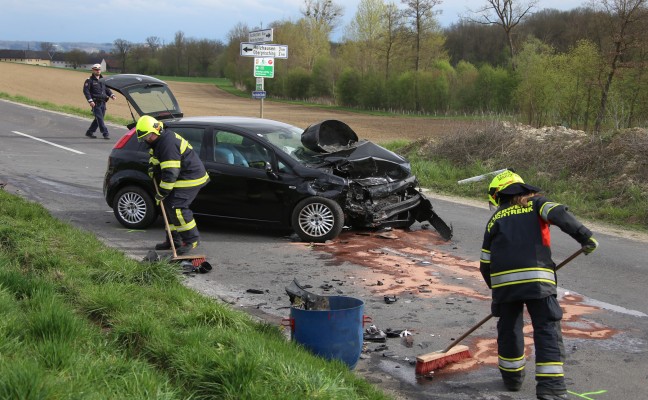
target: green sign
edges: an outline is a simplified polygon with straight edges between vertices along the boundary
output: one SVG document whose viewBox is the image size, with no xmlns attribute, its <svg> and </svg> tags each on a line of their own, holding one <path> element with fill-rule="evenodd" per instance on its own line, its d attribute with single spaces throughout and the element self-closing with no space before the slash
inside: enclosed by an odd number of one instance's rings
<svg viewBox="0 0 648 400">
<path fill-rule="evenodd" d="M 264 57 L 254 58 L 254 77 L 263 78 L 274 78 L 274 58 Z"/>
</svg>

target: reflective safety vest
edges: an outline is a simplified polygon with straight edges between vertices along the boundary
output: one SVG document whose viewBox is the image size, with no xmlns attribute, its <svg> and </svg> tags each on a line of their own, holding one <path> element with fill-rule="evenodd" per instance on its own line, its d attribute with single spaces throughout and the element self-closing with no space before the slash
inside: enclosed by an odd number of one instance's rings
<svg viewBox="0 0 648 400">
<path fill-rule="evenodd" d="M 194 151 L 188 141 L 176 133 L 166 129 L 161 132 L 160 137 L 151 144 L 149 164 L 153 166 L 159 165 L 160 171 L 160 180 L 159 189 L 162 195 L 174 189 L 191 188 L 203 185 L 209 181 L 209 177 L 204 166 L 199 157 Z"/>
<path fill-rule="evenodd" d="M 484 279 L 493 292 L 493 303 L 499 303 L 542 298 L 556 294 L 557 282 L 554 263 L 551 256 L 550 225 L 555 225 L 571 236 L 583 246 L 593 234 L 585 227 L 569 212 L 567 207 L 539 195 L 531 198 L 525 206 L 502 204 L 489 220 L 485 231 L 480 260 L 480 269 Z"/>
</svg>

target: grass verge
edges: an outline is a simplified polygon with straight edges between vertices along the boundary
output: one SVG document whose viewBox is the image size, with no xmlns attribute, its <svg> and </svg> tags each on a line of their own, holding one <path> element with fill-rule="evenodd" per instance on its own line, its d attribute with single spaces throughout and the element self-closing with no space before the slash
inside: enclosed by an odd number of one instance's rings
<svg viewBox="0 0 648 400">
<path fill-rule="evenodd" d="M 0 398 L 30 399 L 41 398 L 70 399 L 209 399 L 384 399 L 388 398 L 363 380 L 359 379 L 340 362 L 328 362 L 313 356 L 285 338 L 278 327 L 255 322 L 247 315 L 203 296 L 183 286 L 174 265 L 166 263 L 139 263 L 104 245 L 93 236 L 55 219 L 41 206 L 0 190 L 0 309 L 4 310 L 0 323 Z"/>
</svg>

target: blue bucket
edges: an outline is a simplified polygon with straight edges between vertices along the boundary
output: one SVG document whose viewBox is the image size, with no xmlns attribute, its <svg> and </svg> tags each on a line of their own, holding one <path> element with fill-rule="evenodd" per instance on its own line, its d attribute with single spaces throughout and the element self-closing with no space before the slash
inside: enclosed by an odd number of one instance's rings
<svg viewBox="0 0 648 400">
<path fill-rule="evenodd" d="M 363 342 L 364 302 L 356 298 L 341 296 L 328 296 L 330 310 L 307 310 L 291 307 L 290 317 L 291 333 L 291 339 L 301 344 L 317 355 L 329 359 L 338 359 L 348 365 L 350 369 L 354 368 L 360 356 Z"/>
</svg>

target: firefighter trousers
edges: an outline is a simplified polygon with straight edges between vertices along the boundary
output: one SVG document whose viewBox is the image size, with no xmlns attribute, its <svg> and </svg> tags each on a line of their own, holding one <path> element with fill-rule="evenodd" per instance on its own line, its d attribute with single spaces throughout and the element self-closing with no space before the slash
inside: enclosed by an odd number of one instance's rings
<svg viewBox="0 0 648 400">
<path fill-rule="evenodd" d="M 560 395 L 566 393 L 566 387 L 564 379 L 563 364 L 565 354 L 560 323 L 562 316 L 562 311 L 556 297 L 552 295 L 541 299 L 527 300 L 507 303 L 493 304 L 493 315 L 499 318 L 497 325 L 498 335 L 498 352 L 499 366 L 502 377 L 507 386 L 513 386 L 521 384 L 524 378 L 526 361 L 524 352 L 523 315 L 523 310 L 525 303 L 532 322 L 536 364 L 535 373 L 537 395 L 546 394 Z"/>
<path fill-rule="evenodd" d="M 199 232 L 191 210 L 189 207 L 197 195 L 202 186 L 188 188 L 176 188 L 171 191 L 169 195 L 165 198 L 163 203 L 173 232 L 178 234 L 184 243 L 189 244 L 194 243 L 199 241 Z"/>
</svg>

